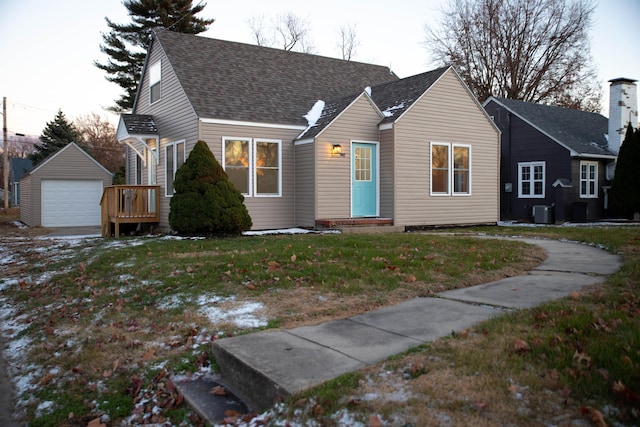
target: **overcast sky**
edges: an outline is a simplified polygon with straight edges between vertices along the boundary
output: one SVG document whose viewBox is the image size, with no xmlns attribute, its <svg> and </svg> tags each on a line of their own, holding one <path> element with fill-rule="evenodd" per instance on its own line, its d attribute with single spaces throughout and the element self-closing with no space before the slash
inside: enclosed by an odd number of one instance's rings
<svg viewBox="0 0 640 427">
<path fill-rule="evenodd" d="M 100 51 L 101 33 L 109 31 L 104 19 L 108 17 L 116 23 L 129 23 L 129 18 L 120 0 L 0 0 L 0 97 L 7 97 L 7 125 L 10 133 L 40 135 L 47 122 L 52 120 L 59 108 L 70 119 L 95 112 L 116 123 L 117 117 L 104 111 L 121 93 L 120 87 L 105 80 L 105 73 L 92 65 L 95 60 L 104 62 L 106 58 Z M 248 43 L 254 43 L 247 21 L 250 17 L 264 15 L 266 22 L 280 14 L 291 12 L 309 21 L 316 53 L 324 56 L 341 57 L 337 45 L 340 27 L 347 24 L 356 26 L 359 44 L 354 60 L 388 66 L 400 77 L 415 75 L 435 67 L 429 63 L 429 53 L 423 44 L 425 24 L 437 23 L 440 7 L 448 0 L 347 0 L 325 0 L 321 2 L 302 2 L 298 0 L 239 0 L 223 2 L 209 1 L 200 17 L 216 19 L 204 36 Z M 640 0 L 600 0 L 595 15 L 595 23 L 592 33 L 592 51 L 604 90 L 603 115 L 608 115 L 608 79 L 620 77 L 640 79 L 640 57 L 638 47 L 640 40 Z"/>
</svg>

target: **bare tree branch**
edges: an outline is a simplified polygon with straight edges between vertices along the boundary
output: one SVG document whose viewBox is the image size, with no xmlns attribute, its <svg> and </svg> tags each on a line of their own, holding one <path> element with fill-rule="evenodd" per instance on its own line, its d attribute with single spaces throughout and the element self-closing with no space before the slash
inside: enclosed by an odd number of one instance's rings
<svg viewBox="0 0 640 427">
<path fill-rule="evenodd" d="M 592 17 L 595 6 L 592 0 L 450 0 L 437 27 L 427 29 L 426 45 L 437 62 L 453 65 L 479 100 L 483 100 L 492 95 L 531 102 L 552 104 L 598 112 L 600 107 L 601 91 L 590 53 L 588 32 L 592 24 Z"/>
<path fill-rule="evenodd" d="M 272 47 L 274 43 L 273 37 L 269 37 L 265 34 L 264 17 L 263 15 L 254 15 L 246 21 L 247 22 L 258 46 Z"/>
<path fill-rule="evenodd" d="M 343 60 L 350 60 L 354 58 L 356 50 L 360 42 L 357 40 L 356 25 L 349 24 L 341 27 L 340 30 L 340 38 L 339 42 L 337 46 L 340 50 Z"/>
<path fill-rule="evenodd" d="M 310 25 L 308 21 L 300 17 L 289 11 L 286 15 L 278 15 L 272 24 L 271 29 L 266 29 L 263 16 L 254 16 L 248 20 L 248 24 L 251 30 L 257 45 L 269 47 L 279 47 L 288 51 L 298 51 L 306 53 L 314 53 L 315 47 L 310 37 Z M 272 33 L 274 36 L 268 37 L 267 33 Z"/>
</svg>

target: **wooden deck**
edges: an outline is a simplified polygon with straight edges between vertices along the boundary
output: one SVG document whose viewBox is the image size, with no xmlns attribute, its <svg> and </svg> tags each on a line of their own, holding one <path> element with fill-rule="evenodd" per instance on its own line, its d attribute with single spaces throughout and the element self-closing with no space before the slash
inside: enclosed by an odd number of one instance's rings
<svg viewBox="0 0 640 427">
<path fill-rule="evenodd" d="M 105 188 L 100 202 L 101 208 L 101 222 L 102 236 L 107 237 L 114 236 L 119 238 L 120 232 L 120 224 L 127 223 L 159 223 L 160 219 L 159 208 L 159 186 L 139 185 L 116 185 Z M 113 223 L 113 233 L 111 227 Z"/>
</svg>

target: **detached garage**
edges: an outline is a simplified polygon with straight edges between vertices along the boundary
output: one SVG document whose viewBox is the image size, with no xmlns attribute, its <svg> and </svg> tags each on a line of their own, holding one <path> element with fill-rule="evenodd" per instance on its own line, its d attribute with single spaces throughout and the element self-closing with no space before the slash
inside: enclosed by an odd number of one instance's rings
<svg viewBox="0 0 640 427">
<path fill-rule="evenodd" d="M 112 184 L 112 174 L 75 143 L 71 143 L 43 161 L 20 180 L 20 220 L 30 226 L 57 227 L 80 226 L 100 226 L 101 222 L 100 200 L 104 188 Z"/>
</svg>

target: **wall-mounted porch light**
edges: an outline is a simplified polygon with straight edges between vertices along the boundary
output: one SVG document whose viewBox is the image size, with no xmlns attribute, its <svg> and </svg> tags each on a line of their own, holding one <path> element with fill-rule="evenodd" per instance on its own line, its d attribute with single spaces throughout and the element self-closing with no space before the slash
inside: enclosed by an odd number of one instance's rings
<svg viewBox="0 0 640 427">
<path fill-rule="evenodd" d="M 332 156 L 340 156 L 344 157 L 345 155 L 346 154 L 342 152 L 342 146 L 339 144 L 334 144 L 332 147 L 332 152 L 331 150 Z"/>
</svg>

